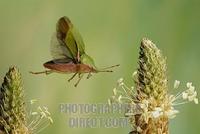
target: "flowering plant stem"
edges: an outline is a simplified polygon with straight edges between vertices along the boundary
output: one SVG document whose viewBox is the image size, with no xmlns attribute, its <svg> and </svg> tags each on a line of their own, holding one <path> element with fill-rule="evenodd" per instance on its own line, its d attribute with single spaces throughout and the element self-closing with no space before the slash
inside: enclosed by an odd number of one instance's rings
<svg viewBox="0 0 200 134">
<path fill-rule="evenodd" d="M 10 67 L 9 70 L 4 78 L 4 82 L 2 84 L 0 92 L 0 132 L 4 134 L 29 134 L 29 132 L 26 126 L 26 114 L 25 109 L 24 94 L 23 90 L 22 85 L 21 75 L 16 67 Z"/>
<path fill-rule="evenodd" d="M 119 103 L 128 104 L 128 108 L 126 110 L 125 116 L 129 118 L 130 123 L 133 129 L 129 134 L 169 134 L 169 129 L 168 124 L 170 119 L 174 118 L 179 111 L 174 108 L 175 106 L 184 104 L 192 101 L 196 104 L 198 104 L 197 92 L 191 82 L 187 82 L 187 88 L 185 91 L 181 92 L 176 95 L 172 95 L 168 93 L 168 84 L 166 72 L 166 58 L 164 58 L 160 50 L 156 46 L 153 42 L 148 39 L 144 38 L 141 43 L 140 47 L 139 58 L 139 66 L 137 70 L 132 75 L 135 85 L 130 88 L 123 82 L 123 78 L 118 79 L 118 87 L 113 89 L 113 96 L 109 99 L 109 103 Z M 174 84 L 174 89 L 178 89 L 180 82 L 176 80 Z"/>
<path fill-rule="evenodd" d="M 42 107 L 38 106 L 38 108 L 33 111 L 27 112 L 26 108 L 25 107 L 24 94 L 24 90 L 22 86 L 22 82 L 21 75 L 16 67 L 10 67 L 9 70 L 4 78 L 4 80 L 0 89 L 0 134 L 37 134 L 49 125 L 53 123 L 53 121 L 50 115 L 51 115 L 47 107 Z M 35 100 L 31 100 L 30 103 L 31 105 L 35 103 L 37 101 Z"/>
<path fill-rule="evenodd" d="M 139 57 L 139 67 L 137 71 L 137 76 L 135 80 L 136 86 L 136 90 L 137 92 L 135 96 L 135 103 L 140 106 L 143 101 L 145 105 L 143 109 L 144 110 L 142 114 L 137 114 L 133 117 L 135 117 L 135 124 L 137 131 L 137 133 L 146 134 L 167 134 L 169 133 L 168 128 L 168 118 L 164 113 L 163 116 L 155 115 L 159 113 L 159 109 L 163 104 L 163 108 L 165 103 L 167 97 L 166 97 L 168 89 L 167 85 L 166 68 L 166 61 L 164 57 L 162 55 L 159 49 L 149 40 L 145 38 L 144 38 L 141 43 Z M 149 113 L 149 111 L 156 111 L 153 113 Z M 154 117 L 157 116 L 159 117 Z"/>
</svg>

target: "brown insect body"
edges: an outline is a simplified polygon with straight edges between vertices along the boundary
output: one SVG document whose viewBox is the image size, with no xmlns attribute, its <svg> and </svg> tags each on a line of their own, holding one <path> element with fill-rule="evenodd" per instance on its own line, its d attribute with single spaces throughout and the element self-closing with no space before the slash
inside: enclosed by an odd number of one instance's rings
<svg viewBox="0 0 200 134">
<path fill-rule="evenodd" d="M 52 61 L 50 61 L 45 63 L 42 65 L 46 68 L 51 70 L 55 72 L 64 73 L 97 73 L 98 71 L 91 67 L 85 64 L 76 64 L 72 62 L 66 63 L 55 63 Z"/>
</svg>

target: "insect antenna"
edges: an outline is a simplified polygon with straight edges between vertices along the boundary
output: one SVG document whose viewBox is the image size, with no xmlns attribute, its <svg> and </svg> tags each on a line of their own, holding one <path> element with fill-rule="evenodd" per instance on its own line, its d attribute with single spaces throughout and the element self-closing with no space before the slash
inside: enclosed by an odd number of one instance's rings
<svg viewBox="0 0 200 134">
<path fill-rule="evenodd" d="M 111 70 L 98 70 L 98 72 L 114 72 Z"/>
<path fill-rule="evenodd" d="M 97 71 L 100 72 L 114 72 L 111 70 L 106 70 L 108 69 L 120 66 L 120 64 L 116 64 L 118 65 L 114 65 L 107 67 L 103 68 Z"/>
</svg>

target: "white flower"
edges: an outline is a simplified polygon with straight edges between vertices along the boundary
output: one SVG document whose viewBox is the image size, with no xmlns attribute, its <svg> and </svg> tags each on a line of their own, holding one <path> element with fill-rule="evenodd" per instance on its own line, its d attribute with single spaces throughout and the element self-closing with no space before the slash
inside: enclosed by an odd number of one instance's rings
<svg viewBox="0 0 200 134">
<path fill-rule="evenodd" d="M 53 119 L 50 117 L 48 117 L 48 119 L 52 125 L 53 122 Z"/>
<path fill-rule="evenodd" d="M 189 88 L 192 86 L 192 82 L 188 82 L 187 85 L 188 89 Z"/>
<path fill-rule="evenodd" d="M 143 104 L 147 105 L 148 108 L 149 101 L 145 99 L 143 100 L 142 101 Z"/>
<path fill-rule="evenodd" d="M 163 112 L 155 111 L 154 112 L 153 110 L 152 115 L 154 118 L 158 118 L 158 117 L 162 116 Z"/>
<path fill-rule="evenodd" d="M 195 90 L 195 87 L 191 85 L 193 84 L 190 82 L 188 84 L 187 82 L 187 87 L 188 89 L 183 92 L 182 93 L 182 98 L 185 100 L 187 100 L 191 102 L 192 101 L 194 101 L 195 104 L 198 104 L 197 93 Z"/>
<path fill-rule="evenodd" d="M 146 108 L 147 110 L 147 106 L 146 105 L 141 103 L 140 105 L 139 103 L 140 108 L 144 110 L 145 111 L 147 111 Z"/>
<path fill-rule="evenodd" d="M 49 112 L 47 107 L 43 107 L 45 108 L 45 111 L 44 112 L 49 116 L 52 114 Z"/>
<path fill-rule="evenodd" d="M 118 98 L 118 102 L 121 103 L 122 96 L 121 94 Z"/>
<path fill-rule="evenodd" d="M 135 81 L 137 75 L 137 71 L 134 71 L 132 75 L 132 77 Z"/>
<path fill-rule="evenodd" d="M 116 96 L 111 96 L 112 101 L 113 100 L 116 100 Z"/>
<path fill-rule="evenodd" d="M 188 95 L 188 100 L 190 101 L 194 101 L 192 100 L 196 99 L 196 95 L 197 93 L 195 91 L 194 93 L 189 96 Z"/>
<path fill-rule="evenodd" d="M 163 115 L 163 112 L 161 111 L 163 111 L 161 107 L 157 107 L 154 109 L 155 110 L 151 112 L 152 116 L 155 118 L 157 118 Z"/>
<path fill-rule="evenodd" d="M 111 101 L 112 100 L 108 99 L 108 104 L 111 105 Z"/>
<path fill-rule="evenodd" d="M 32 112 L 31 115 L 38 115 L 38 112 Z"/>
<path fill-rule="evenodd" d="M 180 83 L 180 81 L 176 80 L 175 80 L 174 84 L 174 88 L 177 89 L 179 87 Z"/>
<path fill-rule="evenodd" d="M 120 86 L 124 85 L 123 80 L 125 79 L 121 78 L 120 79 L 119 78 L 117 82 L 119 86 Z"/>
<path fill-rule="evenodd" d="M 43 117 L 47 118 L 47 117 L 46 113 L 42 111 L 41 113 L 40 111 L 41 117 L 41 118 L 45 118 Z"/>
<path fill-rule="evenodd" d="M 182 94 L 182 98 L 185 99 L 189 98 L 188 97 L 188 93 L 184 92 Z"/>
<path fill-rule="evenodd" d="M 142 103 L 139 104 L 140 108 L 145 112 L 148 112 L 148 107 L 149 103 L 148 100 L 142 100 Z"/>
<path fill-rule="evenodd" d="M 190 86 L 188 90 L 189 90 L 189 92 L 193 93 L 195 89 L 195 87 L 194 86 Z"/>
<path fill-rule="evenodd" d="M 117 82 L 119 83 L 122 83 L 124 79 L 123 78 L 120 78 L 120 80 L 119 78 Z"/>
<path fill-rule="evenodd" d="M 30 116 L 31 121 L 29 125 L 28 123 L 28 128 L 30 128 L 30 130 L 34 130 L 35 133 L 38 133 L 49 125 L 53 123 L 53 119 L 50 116 L 50 112 L 49 112 L 47 107 L 44 106 L 40 107 L 42 106 L 38 106 L 36 110 L 32 111 L 32 109 L 29 113 L 28 116 Z M 38 100 L 30 100 L 30 103 L 33 104 Z"/>
<path fill-rule="evenodd" d="M 171 119 L 177 116 L 175 115 L 180 112 L 179 111 L 174 109 L 172 106 L 170 110 L 166 112 L 167 116 Z"/>
<path fill-rule="evenodd" d="M 116 97 L 117 93 L 117 89 L 115 87 L 113 90 L 113 93 Z"/>
<path fill-rule="evenodd" d="M 170 94 L 169 99 L 171 103 L 175 101 L 176 99 L 177 98 L 173 95 L 171 95 Z"/>
<path fill-rule="evenodd" d="M 31 102 L 30 103 L 31 105 L 37 102 L 39 100 L 33 99 L 29 101 Z"/>
<path fill-rule="evenodd" d="M 39 105 L 37 109 L 41 112 L 43 112 L 42 108 L 41 108 Z"/>
<path fill-rule="evenodd" d="M 195 98 L 194 101 L 195 104 L 198 104 L 198 98 Z"/>
</svg>

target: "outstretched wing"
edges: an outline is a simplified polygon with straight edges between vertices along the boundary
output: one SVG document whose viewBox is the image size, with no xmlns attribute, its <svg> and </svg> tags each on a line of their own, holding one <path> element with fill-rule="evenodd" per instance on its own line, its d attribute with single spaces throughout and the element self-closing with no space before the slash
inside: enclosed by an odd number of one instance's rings
<svg viewBox="0 0 200 134">
<path fill-rule="evenodd" d="M 78 63 L 80 61 L 78 61 L 81 56 L 81 55 L 85 53 L 84 51 L 85 47 L 83 41 L 83 40 L 79 32 L 74 27 L 70 20 L 67 17 L 63 17 L 58 20 L 56 30 L 56 35 L 55 33 L 52 37 L 51 44 L 51 53 L 54 59 L 65 59 L 73 61 L 74 63 Z"/>
<path fill-rule="evenodd" d="M 58 61 L 58 59 L 66 59 L 68 61 L 73 61 L 73 57 L 69 49 L 67 48 L 65 43 L 61 42 L 59 42 L 57 38 L 57 34 L 56 33 L 54 34 L 53 35 L 51 39 L 50 47 L 51 53 L 52 56 L 54 61 Z"/>
<path fill-rule="evenodd" d="M 60 43 L 61 44 L 65 44 L 72 58 L 76 60 L 76 61 L 78 60 L 77 58 L 81 56 L 81 55 L 85 53 L 84 50 L 85 49 L 84 46 L 83 40 L 79 32 L 75 29 L 73 25 L 69 19 L 70 18 L 64 17 L 63 17 L 59 19 L 57 25 L 57 38 Z"/>
<path fill-rule="evenodd" d="M 65 40 L 67 44 L 71 44 L 73 41 L 74 43 L 76 46 L 76 47 L 78 50 L 80 54 L 81 55 L 85 53 L 85 47 L 82 36 L 81 35 L 78 30 L 74 27 L 72 27 L 69 31 L 67 35 L 67 36 L 66 40 Z M 71 48 L 70 45 L 69 47 Z"/>
</svg>

